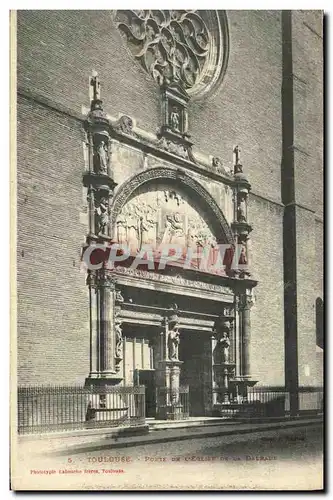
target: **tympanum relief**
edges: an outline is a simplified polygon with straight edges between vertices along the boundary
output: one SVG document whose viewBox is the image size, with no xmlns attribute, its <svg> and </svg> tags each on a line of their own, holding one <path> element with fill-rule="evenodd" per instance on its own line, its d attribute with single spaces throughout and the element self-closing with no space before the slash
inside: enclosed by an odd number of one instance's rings
<svg viewBox="0 0 333 500">
<path fill-rule="evenodd" d="M 173 189 L 163 188 L 157 190 L 139 194 L 130 200 L 123 208 L 117 219 L 114 233 L 116 241 L 129 247 L 132 254 L 135 254 L 147 244 L 154 250 L 154 257 L 160 255 L 164 245 L 172 245 L 180 249 L 180 259 L 184 260 L 190 248 L 193 252 L 190 267 L 199 267 L 199 261 L 195 257 L 201 250 L 209 253 L 209 263 L 213 266 L 215 255 L 218 251 L 216 239 L 207 223 L 183 195 Z"/>
</svg>

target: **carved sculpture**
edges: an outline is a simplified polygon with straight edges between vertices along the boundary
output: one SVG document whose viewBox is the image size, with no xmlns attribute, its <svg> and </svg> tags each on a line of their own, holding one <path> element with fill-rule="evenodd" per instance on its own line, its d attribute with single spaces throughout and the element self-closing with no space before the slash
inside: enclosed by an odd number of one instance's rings
<svg viewBox="0 0 333 500">
<path fill-rule="evenodd" d="M 101 173 L 107 173 L 109 160 L 108 150 L 108 146 L 103 140 L 97 145 L 96 149 L 96 153 L 95 155 L 96 157 L 97 171 Z"/>
<path fill-rule="evenodd" d="M 224 331 L 222 334 L 222 336 L 219 341 L 221 351 L 222 359 L 222 363 L 229 363 L 229 357 L 230 341 L 228 333 Z"/>
<path fill-rule="evenodd" d="M 213 169 L 218 173 L 222 174 L 226 174 L 226 171 L 222 165 L 221 159 L 217 157 L 213 157 L 212 162 Z"/>
<path fill-rule="evenodd" d="M 134 123 L 133 125 L 133 120 L 129 116 L 123 115 L 113 126 L 113 127 L 116 131 L 124 133 L 128 135 L 132 135 L 134 134 L 133 129 Z"/>
<path fill-rule="evenodd" d="M 106 235 L 109 216 L 108 218 L 108 200 L 106 197 L 102 197 L 99 202 L 95 210 L 96 220 L 96 231 L 98 235 Z"/>
<path fill-rule="evenodd" d="M 115 235 L 118 242 L 129 246 L 134 251 L 146 244 L 152 245 L 153 249 L 158 250 L 161 244 L 175 244 L 183 248 L 185 254 L 189 247 L 195 249 L 200 246 L 208 245 L 213 248 L 216 244 L 216 239 L 208 225 L 189 203 L 175 190 L 164 189 L 140 194 L 125 205 L 117 219 L 115 227 Z"/>
<path fill-rule="evenodd" d="M 177 212 L 171 215 L 166 215 L 165 230 L 162 239 L 162 244 L 174 244 L 185 245 L 185 241 L 184 224 L 182 220 L 181 215 Z"/>
<path fill-rule="evenodd" d="M 234 236 L 230 227 L 220 208 L 211 195 L 207 192 L 203 186 L 192 177 L 178 169 L 177 170 L 163 167 L 157 167 L 141 172 L 124 184 L 118 191 L 114 198 L 113 207 L 111 214 L 111 227 L 115 228 L 117 219 L 120 216 L 124 206 L 128 206 L 127 200 L 133 197 L 135 191 L 144 184 L 156 180 L 160 183 L 162 179 L 168 182 L 177 180 L 179 184 L 183 184 L 194 196 L 201 200 L 201 204 L 204 208 L 206 212 L 206 217 L 214 227 L 216 232 L 216 236 L 219 241 L 224 241 L 232 244 L 234 241 Z"/>
<path fill-rule="evenodd" d="M 178 355 L 179 357 L 178 350 L 179 352 L 180 335 L 177 324 L 173 327 L 173 329 L 169 331 L 168 338 L 168 349 L 169 359 L 172 360 L 179 360 Z"/>
<path fill-rule="evenodd" d="M 209 55 L 210 39 L 210 34 L 205 23 L 200 15 L 200 11 L 180 10 L 169 11 L 165 10 L 130 10 L 116 12 L 116 21 L 120 30 L 127 38 L 131 49 L 134 55 L 140 62 L 144 68 L 155 80 L 160 85 L 167 84 L 174 81 L 181 81 L 185 89 L 193 86 L 199 77 Z"/>
<path fill-rule="evenodd" d="M 180 132 L 180 116 L 178 110 L 176 106 L 174 106 L 170 115 L 170 123 L 172 130 L 176 132 Z"/>
<path fill-rule="evenodd" d="M 121 292 L 120 290 L 116 290 L 116 292 L 115 301 L 119 303 L 123 303 L 124 301 L 124 297 L 123 297 Z"/>
<path fill-rule="evenodd" d="M 246 222 L 246 202 L 244 198 L 242 197 L 239 202 L 237 210 L 237 218 L 238 222 Z"/>
<path fill-rule="evenodd" d="M 121 325 L 121 320 L 116 317 L 115 322 L 115 352 L 116 358 L 121 359 L 122 359 L 123 351 L 123 339 Z"/>
</svg>

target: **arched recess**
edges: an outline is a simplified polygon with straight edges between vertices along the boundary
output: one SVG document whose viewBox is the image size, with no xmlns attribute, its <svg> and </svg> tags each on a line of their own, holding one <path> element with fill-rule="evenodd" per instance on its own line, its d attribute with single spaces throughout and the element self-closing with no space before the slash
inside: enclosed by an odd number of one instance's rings
<svg viewBox="0 0 333 500">
<path fill-rule="evenodd" d="M 184 192 L 191 198 L 197 208 L 205 215 L 205 219 L 212 229 L 216 238 L 219 243 L 225 243 L 234 244 L 234 239 L 233 234 L 229 225 L 223 213 L 212 196 L 207 191 L 202 185 L 190 176 L 184 170 L 164 167 L 155 167 L 135 175 L 126 181 L 118 190 L 113 199 L 110 209 L 110 216 L 111 236 L 114 237 L 113 232 L 117 218 L 120 213 L 123 206 L 144 186 L 155 181 L 165 181 Z"/>
</svg>

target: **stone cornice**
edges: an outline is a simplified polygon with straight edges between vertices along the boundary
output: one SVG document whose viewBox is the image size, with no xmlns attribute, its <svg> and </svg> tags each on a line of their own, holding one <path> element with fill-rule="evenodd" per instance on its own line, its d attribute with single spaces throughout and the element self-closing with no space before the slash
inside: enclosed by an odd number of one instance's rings
<svg viewBox="0 0 333 500">
<path fill-rule="evenodd" d="M 160 141 L 156 135 L 139 128 L 135 124 L 135 120 L 129 117 L 124 117 L 132 120 L 133 126 L 127 129 L 123 126 L 120 119 L 107 114 L 110 125 L 110 134 L 112 138 L 122 143 L 127 144 L 135 148 L 153 156 L 178 166 L 184 167 L 189 171 L 198 173 L 216 181 L 229 185 L 233 185 L 234 179 L 231 173 L 222 173 L 214 171 L 214 167 L 212 166 L 213 156 L 200 152 L 192 152 L 193 161 L 182 157 L 161 147 Z M 20 86 L 17 90 L 17 94 L 38 104 L 53 110 L 54 112 L 65 115 L 85 125 L 87 118 L 90 108 L 82 106 L 81 112 L 76 111 L 53 100 L 37 92 L 32 91 L 25 87 Z"/>
</svg>

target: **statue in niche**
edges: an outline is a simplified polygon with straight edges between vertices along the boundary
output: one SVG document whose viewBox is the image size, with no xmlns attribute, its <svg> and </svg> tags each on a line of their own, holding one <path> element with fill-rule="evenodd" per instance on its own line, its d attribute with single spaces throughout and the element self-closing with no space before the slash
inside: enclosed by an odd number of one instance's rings
<svg viewBox="0 0 333 500">
<path fill-rule="evenodd" d="M 168 349 L 169 359 L 172 360 L 178 360 L 178 355 L 179 357 L 178 350 L 179 352 L 180 335 L 177 324 L 175 324 L 175 326 L 169 331 L 168 338 Z"/>
<path fill-rule="evenodd" d="M 171 129 L 176 132 L 180 133 L 180 117 L 178 109 L 176 106 L 173 106 L 170 116 L 170 121 Z"/>
<path fill-rule="evenodd" d="M 95 211 L 96 215 L 96 229 L 97 234 L 101 234 L 105 236 L 107 227 L 108 221 L 108 200 L 106 197 L 102 197 L 100 200 L 99 204 Z"/>
<path fill-rule="evenodd" d="M 247 259 L 246 244 L 243 242 L 241 242 L 242 247 L 239 259 L 239 264 L 243 265 L 247 265 L 248 262 Z"/>
<path fill-rule="evenodd" d="M 229 359 L 230 341 L 229 336 L 227 332 L 225 330 L 222 334 L 222 336 L 219 341 L 219 343 L 221 351 L 221 357 L 222 363 L 229 363 Z"/>
<path fill-rule="evenodd" d="M 245 222 L 246 220 L 246 196 L 242 194 L 241 194 L 239 198 L 237 212 L 237 218 L 238 222 Z"/>
<path fill-rule="evenodd" d="M 97 146 L 96 148 L 97 158 L 98 171 L 101 173 L 107 173 L 108 166 L 109 160 L 108 147 L 104 140 L 102 140 Z"/>
</svg>

